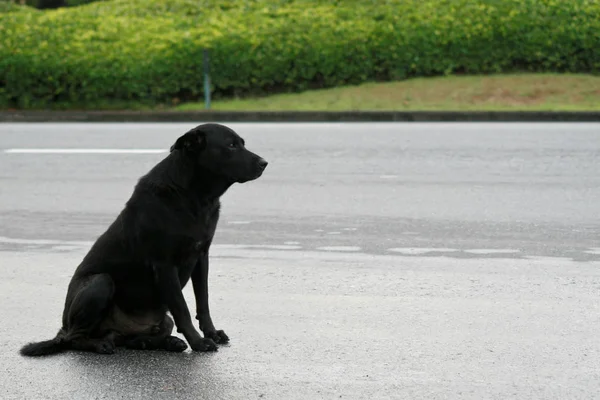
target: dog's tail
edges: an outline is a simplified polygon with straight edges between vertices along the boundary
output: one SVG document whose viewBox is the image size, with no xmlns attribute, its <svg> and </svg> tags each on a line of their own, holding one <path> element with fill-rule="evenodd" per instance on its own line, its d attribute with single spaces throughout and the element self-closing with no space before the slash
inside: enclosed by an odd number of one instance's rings
<svg viewBox="0 0 600 400">
<path fill-rule="evenodd" d="M 44 356 L 53 354 L 61 352 L 67 349 L 69 344 L 69 341 L 59 334 L 54 338 L 50 340 L 43 341 L 37 342 L 32 342 L 25 345 L 20 349 L 20 354 L 24 356 L 35 357 Z"/>
</svg>

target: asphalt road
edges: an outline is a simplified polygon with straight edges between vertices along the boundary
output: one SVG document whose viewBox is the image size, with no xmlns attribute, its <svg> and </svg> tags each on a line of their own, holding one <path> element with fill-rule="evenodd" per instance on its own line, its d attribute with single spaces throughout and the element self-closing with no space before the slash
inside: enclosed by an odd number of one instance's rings
<svg viewBox="0 0 600 400">
<path fill-rule="evenodd" d="M 43 359 L 24 359 L 17 352 L 24 342 L 51 338 L 58 330 L 66 286 L 73 270 L 91 244 L 119 212 L 137 179 L 165 155 L 166 148 L 194 124 L 0 124 L 0 285 L 1 307 L 0 397 L 4 399 L 120 398 L 277 399 L 381 398 L 416 399 L 586 399 L 600 398 L 600 219 L 600 124 L 229 124 L 246 139 L 248 147 L 270 161 L 268 169 L 258 181 L 235 186 L 223 197 L 223 215 L 212 252 L 211 301 L 214 322 L 232 338 L 231 344 L 212 354 L 119 351 L 111 357 L 71 352 Z M 192 289 L 186 286 L 186 298 L 192 304 Z"/>
</svg>

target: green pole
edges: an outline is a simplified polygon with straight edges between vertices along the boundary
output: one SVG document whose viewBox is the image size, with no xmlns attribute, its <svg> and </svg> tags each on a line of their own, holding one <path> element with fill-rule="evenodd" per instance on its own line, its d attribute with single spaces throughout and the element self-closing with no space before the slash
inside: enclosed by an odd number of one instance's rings
<svg viewBox="0 0 600 400">
<path fill-rule="evenodd" d="M 208 49 L 204 49 L 204 58 L 203 62 L 204 68 L 204 91 L 205 105 L 205 109 L 210 109 L 211 102 L 210 91 L 209 58 L 209 53 Z"/>
</svg>

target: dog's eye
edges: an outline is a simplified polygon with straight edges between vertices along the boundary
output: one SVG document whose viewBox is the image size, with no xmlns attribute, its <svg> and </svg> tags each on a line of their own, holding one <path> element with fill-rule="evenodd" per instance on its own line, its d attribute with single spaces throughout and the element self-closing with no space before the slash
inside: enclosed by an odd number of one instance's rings
<svg viewBox="0 0 600 400">
<path fill-rule="evenodd" d="M 228 147 L 231 149 L 233 149 L 237 148 L 237 143 L 233 142 L 234 143 L 230 143 Z"/>
</svg>

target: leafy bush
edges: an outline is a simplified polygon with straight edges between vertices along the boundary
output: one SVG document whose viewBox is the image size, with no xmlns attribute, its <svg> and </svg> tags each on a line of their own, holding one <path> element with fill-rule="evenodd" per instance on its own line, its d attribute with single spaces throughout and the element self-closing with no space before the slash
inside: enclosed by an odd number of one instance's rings
<svg viewBox="0 0 600 400">
<path fill-rule="evenodd" d="M 29 7 L 21 5 L 18 3 L 10 1 L 0 1 L 0 13 L 4 13 L 22 11 L 28 11 Z"/>
<path fill-rule="evenodd" d="M 313 87 L 328 87 L 374 80 L 389 80 L 454 73 L 487 73 L 517 71 L 597 72 L 600 67 L 600 2 L 593 0 L 365 0 L 250 0 L 242 2 L 233 0 L 112 0 L 71 8 L 40 12 L 28 8 L 18 12 L 0 13 L 0 103 L 24 108 L 48 106 L 54 103 L 92 105 L 100 101 L 140 101 L 155 103 L 198 98 L 202 93 L 202 50 L 207 47 L 211 52 L 211 76 L 214 94 L 220 96 L 262 93 L 266 91 L 295 91 Z"/>
</svg>

